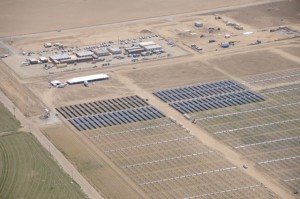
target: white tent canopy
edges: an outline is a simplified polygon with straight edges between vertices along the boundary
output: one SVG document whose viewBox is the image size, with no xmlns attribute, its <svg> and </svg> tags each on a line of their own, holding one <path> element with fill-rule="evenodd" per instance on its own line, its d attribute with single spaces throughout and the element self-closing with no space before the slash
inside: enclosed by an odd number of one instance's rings
<svg viewBox="0 0 300 199">
<path fill-rule="evenodd" d="M 109 76 L 106 74 L 95 74 L 97 75 L 93 75 L 87 76 L 77 77 L 67 80 L 67 83 L 70 84 L 75 84 L 79 83 L 88 82 L 102 80 L 109 79 Z"/>
</svg>

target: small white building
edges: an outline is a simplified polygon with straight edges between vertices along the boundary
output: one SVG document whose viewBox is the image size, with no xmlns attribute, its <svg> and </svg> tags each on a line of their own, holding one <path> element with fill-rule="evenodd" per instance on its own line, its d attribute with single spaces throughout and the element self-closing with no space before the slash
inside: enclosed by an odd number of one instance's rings
<svg viewBox="0 0 300 199">
<path fill-rule="evenodd" d="M 35 58 L 31 58 L 30 60 L 29 58 L 29 63 L 32 64 L 38 64 L 38 60 Z"/>
<path fill-rule="evenodd" d="M 129 54 L 139 54 L 145 51 L 145 49 L 141 47 L 137 46 L 132 46 L 134 47 L 129 47 L 125 48 L 125 51 Z"/>
<path fill-rule="evenodd" d="M 146 46 L 143 48 L 147 51 L 163 50 L 162 49 L 162 47 L 160 45 L 154 44 L 156 45 L 152 45 Z"/>
<path fill-rule="evenodd" d="M 47 63 L 49 61 L 47 57 L 40 57 L 39 59 L 41 63 Z"/>
<path fill-rule="evenodd" d="M 149 46 L 157 44 L 156 43 L 152 41 L 146 41 L 148 42 L 143 42 L 139 43 L 139 46 L 142 47 Z"/>
<path fill-rule="evenodd" d="M 52 47 L 52 44 L 50 43 L 45 43 L 44 46 L 45 48 L 49 48 Z"/>
<path fill-rule="evenodd" d="M 81 52 L 76 52 L 76 56 L 81 58 L 82 57 L 89 57 L 93 55 L 94 53 L 90 51 L 79 51 Z"/>
<path fill-rule="evenodd" d="M 108 49 L 108 50 L 111 54 L 116 55 L 117 54 L 121 54 L 122 52 L 122 50 L 120 48 L 116 47 L 111 47 L 109 48 Z"/>
<path fill-rule="evenodd" d="M 198 27 L 203 27 L 203 23 L 199 21 L 196 21 L 194 24 L 194 26 L 200 28 Z"/>
<path fill-rule="evenodd" d="M 108 56 L 109 55 L 109 51 L 107 49 L 103 48 L 104 49 L 99 49 L 92 51 L 96 54 L 94 55 L 101 56 Z"/>
</svg>

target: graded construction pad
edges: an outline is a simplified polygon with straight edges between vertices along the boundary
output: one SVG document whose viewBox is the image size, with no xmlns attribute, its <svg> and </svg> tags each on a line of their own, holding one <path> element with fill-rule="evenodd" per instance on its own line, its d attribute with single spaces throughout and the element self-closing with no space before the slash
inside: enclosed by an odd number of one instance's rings
<svg viewBox="0 0 300 199">
<path fill-rule="evenodd" d="M 167 89 L 159 91 L 154 92 L 153 94 L 165 102 L 169 103 L 170 106 L 174 108 L 178 111 L 183 114 L 194 112 L 203 111 L 213 109 L 223 108 L 225 107 L 245 104 L 257 102 L 264 101 L 264 98 L 260 95 L 252 91 L 246 90 L 248 89 L 233 80 L 229 80 L 222 81 L 204 84 L 200 84 L 182 87 Z"/>
<path fill-rule="evenodd" d="M 123 124 L 135 122 L 160 118 L 164 117 L 166 116 L 154 107 L 149 105 L 146 101 L 137 96 L 130 96 L 128 97 L 119 98 L 86 103 L 73 105 L 57 108 L 57 111 L 63 115 L 76 129 L 80 131 L 84 130 L 88 130 L 110 126 Z"/>
</svg>

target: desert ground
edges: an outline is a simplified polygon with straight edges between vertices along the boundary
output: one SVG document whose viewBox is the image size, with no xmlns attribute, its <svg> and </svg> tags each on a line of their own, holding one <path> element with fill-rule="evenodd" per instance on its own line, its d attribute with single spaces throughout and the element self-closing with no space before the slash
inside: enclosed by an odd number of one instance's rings
<svg viewBox="0 0 300 199">
<path fill-rule="evenodd" d="M 25 131 L 31 131 L 46 150 L 51 151 L 51 156 L 64 171 L 71 176 L 89 198 L 284 198 L 299 198 L 300 182 L 299 159 L 300 155 L 299 134 L 300 37 L 299 4 L 298 0 L 280 1 L 245 0 L 233 1 L 150 1 L 128 1 L 127 5 L 117 6 L 117 2 L 87 1 L 55 1 L 45 7 L 46 2 L 32 0 L 28 2 L 2 0 L 0 4 L 3 11 L 0 23 L 3 27 L 0 32 L 0 55 L 8 55 L 0 59 L 0 100 L 17 118 Z M 29 64 L 30 59 L 57 55 L 65 53 L 73 57 L 80 51 L 91 51 L 108 46 L 122 49 L 121 55 L 107 55 L 104 60 L 62 65 L 53 62 Z M 165 49 L 163 53 L 133 57 L 124 53 L 126 47 L 153 40 Z M 86 84 L 64 85 L 62 89 L 51 85 L 49 81 L 58 80 L 63 83 L 72 78 L 101 73 L 109 75 L 109 80 L 90 82 Z M 63 48 L 52 46 L 46 49 L 43 45 L 49 42 L 63 44 Z M 164 93 L 170 101 L 165 101 L 154 93 Z M 184 107 L 185 114 L 174 107 L 177 103 Z M 203 22 L 203 27 L 195 27 L 195 21 Z M 225 85 L 224 80 L 230 80 L 235 86 Z M 49 110 L 49 115 L 45 117 L 45 109 Z M 227 101 L 221 101 L 226 97 L 232 98 Z M 221 47 L 225 43 L 230 44 L 225 48 Z"/>
<path fill-rule="evenodd" d="M 67 0 L 61 1 L 57 0 L 50 3 L 46 1 L 39 1 L 35 0 L 27 1 L 15 0 L 11 1 L 7 0 L 1 0 L 0 4 L 2 15 L 0 20 L 1 30 L 1 36 L 10 36 L 29 33 L 52 31 L 91 26 L 102 24 L 107 24 L 139 19 L 144 19 L 152 17 L 165 16 L 173 14 L 184 13 L 220 8 L 227 6 L 232 6 L 255 2 L 261 2 L 258 0 L 229 0 L 225 2 L 218 0 L 214 0 L 209 2 L 205 1 L 189 0 L 184 2 L 179 0 L 173 1 L 164 1 L 156 0 L 150 2 L 146 0 L 140 1 L 135 0 L 125 1 L 115 1 L 111 2 L 105 1 L 89 0 L 85 1 L 81 0 L 71 1 Z"/>
</svg>

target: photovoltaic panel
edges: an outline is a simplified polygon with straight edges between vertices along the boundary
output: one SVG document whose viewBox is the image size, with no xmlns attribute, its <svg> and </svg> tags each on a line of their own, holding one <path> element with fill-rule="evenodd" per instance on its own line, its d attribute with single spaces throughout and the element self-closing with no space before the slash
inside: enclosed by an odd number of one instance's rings
<svg viewBox="0 0 300 199">
<path fill-rule="evenodd" d="M 189 113 L 193 112 L 204 111 L 212 109 L 224 108 L 224 107 L 241 105 L 251 103 L 260 102 L 265 100 L 262 96 L 258 94 L 253 91 L 249 91 L 246 87 L 232 80 L 225 80 L 211 83 L 193 85 L 182 87 L 166 89 L 159 91 L 154 92 L 153 94 L 162 100 L 181 113 Z"/>
</svg>

